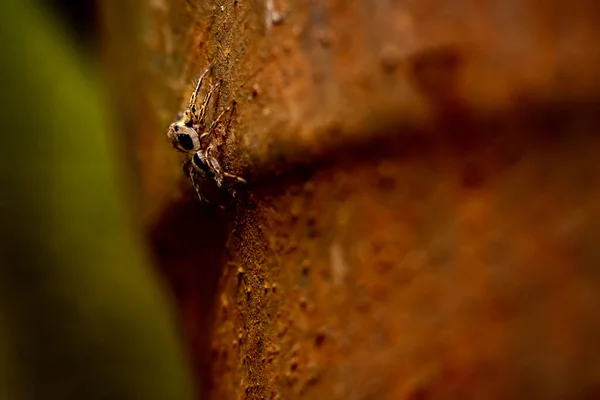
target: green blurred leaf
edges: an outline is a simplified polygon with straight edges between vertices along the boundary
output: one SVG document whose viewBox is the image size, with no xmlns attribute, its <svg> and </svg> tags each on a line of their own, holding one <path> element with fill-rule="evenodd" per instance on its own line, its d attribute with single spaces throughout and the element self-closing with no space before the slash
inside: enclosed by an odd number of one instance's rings
<svg viewBox="0 0 600 400">
<path fill-rule="evenodd" d="M 110 132 L 109 118 L 102 106 L 99 84 L 85 68 L 55 24 L 27 0 L 4 0 L 0 5 L 0 42 L 3 52 L 0 63 L 2 142 L 0 146 L 0 176 L 2 188 L 0 212 L 0 397 L 14 399 L 184 399 L 191 398 L 191 386 L 171 311 L 148 265 L 139 236 L 132 223 L 124 201 L 123 188 Z"/>
</svg>

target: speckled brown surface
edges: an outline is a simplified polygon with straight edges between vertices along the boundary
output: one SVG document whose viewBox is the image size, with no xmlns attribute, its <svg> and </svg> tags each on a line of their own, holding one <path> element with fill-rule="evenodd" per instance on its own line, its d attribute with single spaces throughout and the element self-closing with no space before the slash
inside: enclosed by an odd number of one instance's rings
<svg viewBox="0 0 600 400">
<path fill-rule="evenodd" d="M 181 305 L 184 328 L 203 393 L 210 399 L 288 399 L 597 398 L 600 394 L 600 251 L 596 243 L 600 228 L 600 150 L 598 4 L 592 1 L 418 1 L 272 1 L 281 17 L 267 23 L 267 1 L 161 1 L 140 7 L 139 95 L 143 118 L 134 123 L 145 154 L 140 174 L 143 210 L 160 265 L 172 283 Z M 188 96 L 190 80 L 213 62 L 215 78 L 224 78 L 220 107 L 237 100 L 237 108 L 227 134 L 220 135 L 220 157 L 226 168 L 250 180 L 225 213 L 192 202 L 176 156 L 164 138 L 165 128 Z"/>
</svg>

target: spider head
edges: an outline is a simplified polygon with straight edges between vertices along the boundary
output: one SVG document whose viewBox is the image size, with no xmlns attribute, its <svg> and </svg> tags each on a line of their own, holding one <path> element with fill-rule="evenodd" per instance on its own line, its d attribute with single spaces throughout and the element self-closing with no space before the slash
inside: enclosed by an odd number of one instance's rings
<svg viewBox="0 0 600 400">
<path fill-rule="evenodd" d="M 188 153 L 200 150 L 200 141 L 198 133 L 190 126 L 188 126 L 180 121 L 178 121 L 170 125 L 168 132 L 168 136 L 171 141 L 173 147 L 179 151 Z"/>
</svg>

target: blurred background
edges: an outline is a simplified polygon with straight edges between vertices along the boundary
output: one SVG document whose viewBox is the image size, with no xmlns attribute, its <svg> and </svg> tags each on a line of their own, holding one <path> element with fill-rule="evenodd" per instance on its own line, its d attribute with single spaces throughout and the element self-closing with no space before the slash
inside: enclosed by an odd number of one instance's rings
<svg viewBox="0 0 600 400">
<path fill-rule="evenodd" d="M 72 398 L 475 399 L 600 399 L 600 253 L 595 239 L 600 231 L 599 139 L 600 48 L 597 43 L 600 6 L 594 1 L 482 1 L 430 0 L 421 2 L 254 0 L 168 0 L 105 2 L 29 1 L 7 0 L 1 7 L 0 39 L 6 56 L 1 59 L 4 143 L 0 148 L 2 188 L 0 241 L 0 399 Z M 236 102 L 235 110 L 210 140 L 223 169 L 246 178 L 246 185 L 225 184 L 217 204 L 201 203 L 181 167 L 186 158 L 172 149 L 165 132 L 188 101 L 193 81 L 211 63 L 207 82 L 223 80 L 214 113 Z"/>
<path fill-rule="evenodd" d="M 81 45 L 91 50 L 97 50 L 100 38 L 100 25 L 98 5 L 94 2 L 82 2 L 63 0 L 38 0 L 37 2 L 48 11 L 57 16 L 62 24 L 70 31 L 70 36 L 77 45 Z"/>
</svg>

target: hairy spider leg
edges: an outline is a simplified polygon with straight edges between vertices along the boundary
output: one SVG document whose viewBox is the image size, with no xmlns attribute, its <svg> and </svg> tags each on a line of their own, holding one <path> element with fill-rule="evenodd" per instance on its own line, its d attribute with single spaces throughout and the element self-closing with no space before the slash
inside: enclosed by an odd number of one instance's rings
<svg viewBox="0 0 600 400">
<path fill-rule="evenodd" d="M 211 69 L 213 65 L 209 65 L 205 71 L 200 75 L 195 83 L 194 91 L 191 94 L 188 106 L 181 114 L 179 121 L 188 127 L 193 127 L 199 125 L 200 121 L 197 116 L 197 109 L 196 104 L 197 100 L 197 96 L 202 85 L 202 83 L 205 77 Z"/>
<path fill-rule="evenodd" d="M 229 173 L 224 171 L 222 171 L 223 176 L 234 179 L 241 183 L 246 183 L 248 182 L 244 179 L 240 177 Z"/>
<path fill-rule="evenodd" d="M 211 150 L 215 147 L 211 143 L 206 150 L 206 159 L 208 164 L 215 173 L 219 178 L 217 181 L 218 186 L 220 187 L 222 182 L 222 177 L 226 177 L 234 179 L 242 183 L 246 183 L 246 180 L 233 174 L 223 171 L 219 164 L 217 159 L 210 154 Z"/>
<path fill-rule="evenodd" d="M 212 68 L 212 65 L 209 65 L 201 75 L 197 79 L 196 83 L 195 88 L 190 97 L 189 103 L 188 107 L 195 113 L 195 109 L 197 98 L 197 96 L 202 85 L 202 83 L 205 77 Z"/>
<path fill-rule="evenodd" d="M 197 118 L 198 124 L 199 124 L 201 128 L 203 128 L 205 124 L 206 110 L 209 102 L 214 91 L 220 88 L 221 84 L 221 82 L 219 81 L 210 87 L 209 90 L 204 99 L 201 107 L 198 111 Z"/>
<path fill-rule="evenodd" d="M 228 108 L 221 112 L 213 121 L 209 127 L 205 132 L 200 135 L 200 140 L 204 139 L 206 137 L 212 133 L 215 129 L 222 118 L 226 112 L 230 110 L 230 106 Z"/>
<path fill-rule="evenodd" d="M 183 168 L 186 175 L 190 180 L 195 191 L 200 201 L 207 202 L 207 200 L 203 197 L 201 192 L 201 188 L 197 180 L 197 175 L 199 174 L 194 167 L 191 158 L 184 163 Z"/>
</svg>

